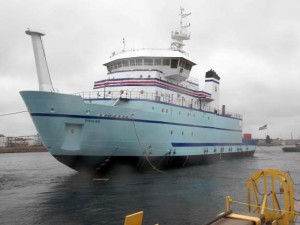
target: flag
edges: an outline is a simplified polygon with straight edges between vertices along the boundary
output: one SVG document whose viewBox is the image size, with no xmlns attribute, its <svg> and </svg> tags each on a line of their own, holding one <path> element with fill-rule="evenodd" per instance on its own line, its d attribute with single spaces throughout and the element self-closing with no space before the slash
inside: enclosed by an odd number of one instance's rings
<svg viewBox="0 0 300 225">
<path fill-rule="evenodd" d="M 266 124 L 263 126 L 259 127 L 259 130 L 263 130 L 267 129 L 267 124 Z"/>
</svg>

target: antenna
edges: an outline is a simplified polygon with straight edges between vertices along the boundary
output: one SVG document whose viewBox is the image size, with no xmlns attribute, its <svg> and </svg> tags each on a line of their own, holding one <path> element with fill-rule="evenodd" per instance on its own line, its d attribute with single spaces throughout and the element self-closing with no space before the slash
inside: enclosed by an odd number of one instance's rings
<svg viewBox="0 0 300 225">
<path fill-rule="evenodd" d="M 123 40 L 123 50 L 121 51 L 125 52 L 126 50 L 126 41 L 124 37 Z"/>
<path fill-rule="evenodd" d="M 184 13 L 184 8 L 180 7 L 180 15 L 179 13 L 180 19 L 180 26 L 178 30 L 172 31 L 171 36 L 174 41 L 171 44 L 171 49 L 177 50 L 183 52 L 184 52 L 183 49 L 182 49 L 185 44 L 182 42 L 185 40 L 190 40 L 190 32 L 187 31 L 187 28 L 191 26 L 190 23 L 184 23 L 184 19 L 191 15 L 191 13 Z"/>
</svg>

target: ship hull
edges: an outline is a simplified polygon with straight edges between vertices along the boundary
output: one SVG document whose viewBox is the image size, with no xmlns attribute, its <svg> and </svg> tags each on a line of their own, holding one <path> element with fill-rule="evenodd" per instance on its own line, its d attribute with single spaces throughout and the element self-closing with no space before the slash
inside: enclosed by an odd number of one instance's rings
<svg viewBox="0 0 300 225">
<path fill-rule="evenodd" d="M 284 147 L 281 149 L 285 152 L 300 152 L 300 147 L 298 146 L 296 147 Z"/>
<path fill-rule="evenodd" d="M 197 110 L 185 107 L 153 101 L 125 99 L 92 99 L 84 100 L 79 96 L 46 92 L 30 91 L 23 91 L 21 94 L 44 145 L 55 158 L 64 164 L 78 171 L 87 170 L 100 172 L 106 172 L 118 164 L 126 163 L 138 168 L 163 168 L 194 165 L 223 159 L 254 155 L 256 146 L 253 144 L 242 144 L 242 123 L 241 119 L 226 116 L 201 110 Z"/>
<path fill-rule="evenodd" d="M 88 172 L 92 173 L 94 172 L 105 173 L 112 170 L 119 165 L 130 165 L 131 167 L 140 171 L 147 169 L 163 170 L 173 168 L 178 168 L 199 165 L 208 164 L 216 162 L 216 161 L 233 159 L 253 156 L 255 151 L 252 151 L 214 154 L 206 155 L 198 155 L 176 156 L 164 157 L 166 156 L 158 156 L 136 157 L 132 156 L 112 157 L 104 159 L 103 157 L 99 156 L 89 156 L 75 155 L 71 156 L 67 155 L 53 155 L 57 160 L 71 168 L 77 171 Z M 99 162 L 104 162 L 100 165 Z"/>
</svg>

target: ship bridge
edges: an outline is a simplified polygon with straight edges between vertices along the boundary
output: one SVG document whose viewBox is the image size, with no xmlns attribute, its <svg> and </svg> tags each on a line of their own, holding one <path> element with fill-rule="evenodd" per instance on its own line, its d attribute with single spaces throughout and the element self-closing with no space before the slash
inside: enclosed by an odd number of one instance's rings
<svg viewBox="0 0 300 225">
<path fill-rule="evenodd" d="M 119 73 L 131 71 L 159 71 L 165 78 L 174 80 L 178 82 L 181 82 L 187 79 L 193 66 L 196 65 L 188 56 L 188 55 L 182 52 L 177 50 L 167 49 L 140 49 L 136 50 L 128 50 L 117 54 L 113 53 L 109 60 L 103 65 L 107 67 L 108 74 Z"/>
<path fill-rule="evenodd" d="M 184 52 L 183 47 L 185 44 L 182 42 L 190 39 L 190 33 L 187 29 L 191 25 L 185 21 L 192 13 L 184 13 L 184 9 L 180 7 L 180 24 L 179 28 L 171 33 L 172 42 L 169 49 L 146 49 L 130 50 L 126 50 L 125 45 L 125 39 L 123 39 L 124 49 L 119 53 L 113 52 L 109 60 L 103 65 L 107 67 L 108 74 L 114 74 L 122 76 L 121 72 L 140 71 L 155 71 L 159 73 L 154 75 L 160 79 L 162 75 L 167 81 L 174 82 L 180 83 L 188 79 L 192 67 L 197 64 L 189 58 L 188 54 Z"/>
</svg>

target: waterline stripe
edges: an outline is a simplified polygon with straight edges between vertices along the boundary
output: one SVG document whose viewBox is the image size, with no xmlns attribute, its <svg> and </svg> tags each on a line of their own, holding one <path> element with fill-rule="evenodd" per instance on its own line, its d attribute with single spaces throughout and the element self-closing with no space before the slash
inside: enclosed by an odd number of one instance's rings
<svg viewBox="0 0 300 225">
<path fill-rule="evenodd" d="M 164 124 L 182 126 L 193 127 L 210 129 L 223 130 L 237 132 L 242 132 L 242 130 L 232 129 L 221 128 L 208 126 L 195 125 L 191 124 L 179 123 L 170 122 L 160 121 L 151 120 L 124 118 L 108 117 L 98 116 L 78 115 L 61 114 L 45 113 L 30 113 L 31 116 L 50 117 L 60 117 L 69 118 L 88 119 L 95 119 L 110 120 L 129 121 L 140 122 L 147 123 L 151 123 Z"/>
<path fill-rule="evenodd" d="M 201 147 L 218 146 L 234 146 L 239 145 L 237 146 L 247 145 L 244 143 L 171 143 L 173 147 Z"/>
</svg>

